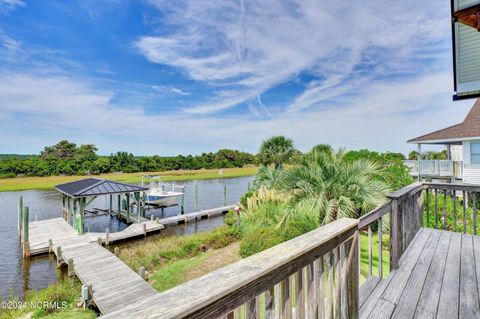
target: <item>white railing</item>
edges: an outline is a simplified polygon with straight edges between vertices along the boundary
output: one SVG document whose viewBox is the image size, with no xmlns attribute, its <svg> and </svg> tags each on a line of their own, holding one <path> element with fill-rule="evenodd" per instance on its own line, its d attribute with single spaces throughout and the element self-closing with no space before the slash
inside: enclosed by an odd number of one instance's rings
<svg viewBox="0 0 480 319">
<path fill-rule="evenodd" d="M 431 177 L 449 177 L 462 178 L 463 174 L 463 162 L 459 161 L 445 160 L 424 160 L 420 161 L 414 160 L 407 160 L 403 162 L 410 170 L 410 174 L 413 176 L 419 176 L 419 166 L 421 169 L 421 175 Z"/>
</svg>

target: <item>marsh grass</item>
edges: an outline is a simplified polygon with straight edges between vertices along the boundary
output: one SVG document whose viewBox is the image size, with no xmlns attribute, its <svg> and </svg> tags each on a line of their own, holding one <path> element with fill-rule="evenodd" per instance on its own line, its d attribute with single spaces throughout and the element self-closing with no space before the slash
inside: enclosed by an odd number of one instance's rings
<svg viewBox="0 0 480 319">
<path fill-rule="evenodd" d="M 191 258 L 209 249 L 217 249 L 225 247 L 237 240 L 235 232 L 233 229 L 227 226 L 223 226 L 213 231 L 184 236 L 175 236 L 164 238 L 160 238 L 156 240 L 137 244 L 121 249 L 119 257 L 131 268 L 136 271 L 141 267 L 143 267 L 150 272 L 152 272 L 172 261 Z"/>
<path fill-rule="evenodd" d="M 15 309 L 0 309 L 0 318 L 19 318 L 23 317 L 36 318 L 74 318 L 85 319 L 96 318 L 96 314 L 94 311 L 77 307 L 77 303 L 80 299 L 81 293 L 81 283 L 75 278 L 62 278 L 57 274 L 59 281 L 51 285 L 44 289 L 38 290 L 34 290 L 27 292 L 24 300 L 26 307 L 24 308 L 20 307 Z M 14 303 L 22 301 L 20 299 L 13 297 L 7 300 Z M 45 302 L 50 303 L 50 306 L 45 306 Z"/>
<path fill-rule="evenodd" d="M 97 177 L 117 181 L 129 183 L 137 183 L 141 182 L 141 177 L 146 174 L 164 176 L 163 181 L 178 181 L 193 180 L 212 179 L 219 178 L 219 169 L 206 170 L 205 168 L 200 170 L 182 170 L 158 172 L 138 173 L 112 173 L 95 176 L 58 176 L 36 177 L 21 177 L 0 179 L 0 191 L 16 191 L 32 189 L 52 189 L 55 185 L 73 181 L 89 177 Z M 254 175 L 258 169 L 257 167 L 245 167 L 243 168 L 226 168 L 222 170 L 222 178 L 230 178 Z"/>
</svg>

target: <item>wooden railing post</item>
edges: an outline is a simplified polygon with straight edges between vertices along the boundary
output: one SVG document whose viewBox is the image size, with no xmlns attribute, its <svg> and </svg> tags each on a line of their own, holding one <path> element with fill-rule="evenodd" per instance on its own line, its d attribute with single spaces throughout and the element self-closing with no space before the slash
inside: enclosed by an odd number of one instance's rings
<svg viewBox="0 0 480 319">
<path fill-rule="evenodd" d="M 390 230 L 390 271 L 398 268 L 399 262 L 402 252 L 403 230 L 403 221 L 402 210 L 398 199 L 392 199 L 391 204 Z"/>
</svg>

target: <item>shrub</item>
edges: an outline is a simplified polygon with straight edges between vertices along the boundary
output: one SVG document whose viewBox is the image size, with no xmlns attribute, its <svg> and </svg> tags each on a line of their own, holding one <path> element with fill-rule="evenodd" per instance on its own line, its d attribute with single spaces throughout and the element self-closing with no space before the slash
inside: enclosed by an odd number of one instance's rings
<svg viewBox="0 0 480 319">
<path fill-rule="evenodd" d="M 284 226 L 283 235 L 285 241 L 289 240 L 304 234 L 313 230 L 317 228 L 318 226 L 319 225 L 310 219 L 306 218 L 296 218 L 288 221 L 286 225 Z"/>
<path fill-rule="evenodd" d="M 240 255 L 243 257 L 247 257 L 262 251 L 279 244 L 284 241 L 283 236 L 280 230 L 274 227 L 270 227 L 266 228 L 258 228 L 251 231 L 245 235 L 240 246 Z"/>
</svg>

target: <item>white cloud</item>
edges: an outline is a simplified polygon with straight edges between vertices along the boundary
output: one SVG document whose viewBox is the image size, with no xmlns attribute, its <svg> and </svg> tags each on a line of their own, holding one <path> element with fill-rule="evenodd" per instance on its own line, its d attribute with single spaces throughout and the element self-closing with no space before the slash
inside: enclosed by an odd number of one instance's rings
<svg viewBox="0 0 480 319">
<path fill-rule="evenodd" d="M 0 0 L 0 9 L 5 8 L 3 9 L 11 10 L 15 9 L 17 7 L 25 6 L 25 2 L 21 0 Z"/>
<path fill-rule="evenodd" d="M 312 74 L 315 78 L 305 90 L 287 109 L 291 112 L 297 112 L 314 106 L 343 92 L 346 86 L 354 90 L 365 83 L 357 79 L 356 68 L 361 64 L 367 62 L 383 64 L 385 68 L 403 66 L 412 56 L 412 51 L 421 45 L 428 46 L 449 33 L 448 6 L 439 6 L 435 1 L 429 2 L 412 0 L 388 2 L 378 0 L 358 1 L 353 0 L 336 2 L 303 0 L 282 1 L 270 0 L 252 2 L 246 1 L 197 1 L 193 0 L 175 1 L 151 0 L 152 4 L 163 12 L 162 27 L 158 35 L 146 35 L 138 39 L 136 46 L 143 55 L 152 62 L 170 65 L 184 70 L 191 79 L 204 82 L 214 86 L 228 86 L 230 90 L 235 90 L 236 94 L 226 98 L 219 95 L 186 111 L 190 113 L 205 114 L 221 111 L 247 101 L 255 101 L 258 95 L 304 72 Z M 369 78 L 374 79 L 382 69 L 372 69 Z M 375 54 L 383 54 L 381 61 L 375 61 Z M 339 87 L 346 85 L 339 93 L 335 93 Z M 366 61 L 367 54 L 370 60 Z"/>
<path fill-rule="evenodd" d="M 177 94 L 186 96 L 189 95 L 190 95 L 190 93 L 182 90 L 182 89 L 177 88 L 173 87 L 170 91 Z"/>
<path fill-rule="evenodd" d="M 19 73 L 3 72 L 0 76 L 0 136 L 15 136 L 11 139 L 0 139 L 0 149 L 16 152 L 20 149 L 19 141 L 26 141 L 31 146 L 27 152 L 32 152 L 32 145 L 39 151 L 46 144 L 51 144 L 66 138 L 79 143 L 95 143 L 103 154 L 125 149 L 138 154 L 159 154 L 198 153 L 226 147 L 255 152 L 262 139 L 275 134 L 282 134 L 293 138 L 303 152 L 318 143 L 332 143 L 335 147 L 362 148 L 407 152 L 413 148 L 405 143 L 410 138 L 461 121 L 473 101 L 468 101 L 453 105 L 449 102 L 450 78 L 449 73 L 438 73 L 412 78 L 410 82 L 396 81 L 386 82 L 358 92 L 358 98 L 344 97 L 339 99 L 337 107 L 312 110 L 307 112 L 284 113 L 267 120 L 258 120 L 248 115 L 239 115 L 232 117 L 204 116 L 200 117 L 182 114 L 159 115 L 147 113 L 142 107 L 133 105 L 118 106 L 112 103 L 113 92 L 96 89 L 95 84 L 83 79 L 52 74 Z M 256 107 L 259 116 L 261 111 Z"/>
</svg>

